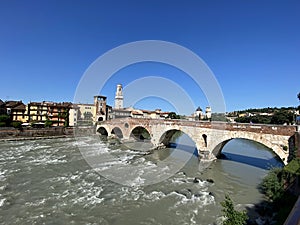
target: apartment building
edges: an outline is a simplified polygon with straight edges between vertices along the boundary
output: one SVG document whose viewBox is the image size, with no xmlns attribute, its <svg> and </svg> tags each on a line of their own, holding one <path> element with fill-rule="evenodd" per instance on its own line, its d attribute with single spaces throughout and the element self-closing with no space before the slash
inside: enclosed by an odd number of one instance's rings
<svg viewBox="0 0 300 225">
<path fill-rule="evenodd" d="M 69 124 L 69 112 L 72 106 L 72 103 L 68 102 L 64 102 L 60 103 L 43 101 L 44 102 L 30 102 L 27 106 L 27 108 L 28 122 L 35 123 L 45 124 L 48 123 L 48 125 L 53 126 L 68 126 Z"/>
<path fill-rule="evenodd" d="M 96 118 L 96 114 L 95 108 L 97 107 L 93 104 L 73 104 L 72 108 L 70 109 L 69 118 L 69 126 L 84 126 L 93 125 L 94 122 Z"/>
<path fill-rule="evenodd" d="M 7 115 L 9 115 L 12 121 L 17 121 L 26 122 L 28 119 L 26 112 L 26 105 L 21 101 L 6 101 L 4 106 L 6 110 Z"/>
</svg>

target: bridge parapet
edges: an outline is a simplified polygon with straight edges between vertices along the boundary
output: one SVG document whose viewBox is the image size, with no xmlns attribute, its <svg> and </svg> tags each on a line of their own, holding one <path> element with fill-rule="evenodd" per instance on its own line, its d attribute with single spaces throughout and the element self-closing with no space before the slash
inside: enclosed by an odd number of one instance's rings
<svg viewBox="0 0 300 225">
<path fill-rule="evenodd" d="M 233 131 L 243 131 L 259 133 L 267 134 L 282 135 L 287 136 L 291 136 L 297 132 L 297 126 L 291 125 L 286 126 L 286 125 L 257 124 L 236 123 L 226 123 L 226 130 Z"/>
<path fill-rule="evenodd" d="M 163 124 L 169 126 L 173 126 L 175 125 L 180 126 L 197 127 L 215 129 L 225 130 L 232 131 L 244 131 L 257 133 L 270 134 L 279 135 L 292 136 L 295 132 L 299 131 L 300 128 L 295 125 L 283 125 L 261 124 L 237 123 L 231 123 L 214 121 L 210 122 L 206 121 L 196 121 L 168 119 L 149 119 L 141 118 L 143 119 L 137 118 L 121 118 L 119 119 L 109 120 L 107 121 L 97 122 L 97 125 L 105 124 L 109 124 L 114 125 L 125 123 L 129 123 L 133 125 L 137 125 L 137 124 L 149 126 L 150 125 L 154 125 Z"/>
</svg>

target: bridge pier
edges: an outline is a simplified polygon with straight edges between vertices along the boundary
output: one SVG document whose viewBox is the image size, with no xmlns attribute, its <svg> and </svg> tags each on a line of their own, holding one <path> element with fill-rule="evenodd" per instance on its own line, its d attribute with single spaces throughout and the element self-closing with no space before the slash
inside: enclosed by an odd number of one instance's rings
<svg viewBox="0 0 300 225">
<path fill-rule="evenodd" d="M 200 161 L 211 161 L 216 159 L 216 156 L 212 154 L 212 152 L 205 150 L 198 150 L 198 157 Z"/>
</svg>

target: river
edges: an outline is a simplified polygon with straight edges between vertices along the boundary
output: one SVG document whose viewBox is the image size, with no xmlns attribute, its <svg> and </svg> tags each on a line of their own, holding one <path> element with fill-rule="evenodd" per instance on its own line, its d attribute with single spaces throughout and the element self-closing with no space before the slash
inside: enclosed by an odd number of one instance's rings
<svg viewBox="0 0 300 225">
<path fill-rule="evenodd" d="M 225 194 L 229 194 L 239 208 L 244 209 L 262 200 L 263 196 L 256 188 L 271 166 L 281 165 L 270 151 L 260 144 L 240 139 L 233 140 L 226 144 L 223 150 L 228 159 L 219 159 L 213 162 L 206 168 L 200 168 L 198 158 L 194 156 L 190 158 L 184 167 L 167 179 L 150 185 L 137 185 L 125 186 L 109 180 L 90 167 L 77 147 L 83 145 L 89 150 L 89 146 L 73 138 L 7 142 L 0 142 L 0 224 L 75 224 L 128 225 L 141 224 L 145 225 L 156 224 L 168 225 L 199 224 L 219 224 L 222 217 L 220 202 L 224 200 Z M 97 155 L 101 157 L 109 152 L 117 156 L 116 161 L 109 163 L 120 166 L 128 164 L 139 164 L 140 168 L 155 168 L 158 158 L 164 158 L 178 149 L 162 149 L 148 155 L 143 155 L 139 151 L 125 150 L 115 146 L 111 147 L 105 142 L 98 144 Z M 107 163 L 100 168 L 107 168 Z"/>
</svg>

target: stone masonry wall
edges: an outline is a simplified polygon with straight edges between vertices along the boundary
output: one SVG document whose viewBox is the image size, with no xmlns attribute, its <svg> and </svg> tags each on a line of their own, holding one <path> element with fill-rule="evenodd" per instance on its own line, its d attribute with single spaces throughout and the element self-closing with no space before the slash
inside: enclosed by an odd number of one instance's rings
<svg viewBox="0 0 300 225">
<path fill-rule="evenodd" d="M 221 149 L 222 143 L 234 138 L 243 138 L 253 140 L 263 144 L 270 148 L 271 148 L 286 164 L 289 152 L 286 148 L 289 144 L 289 138 L 297 132 L 297 126 L 268 125 L 256 124 L 227 123 L 217 122 L 188 121 L 182 120 L 166 120 L 144 119 L 122 118 L 99 123 L 97 128 L 103 126 L 107 131 L 109 135 L 116 126 L 123 132 L 123 139 L 129 139 L 132 130 L 138 126 L 143 127 L 150 133 L 152 143 L 156 146 L 160 145 L 164 134 L 171 130 L 180 130 L 187 134 L 194 141 L 199 152 L 204 152 L 212 154 L 217 154 Z M 203 135 L 207 137 L 206 141 L 204 140 Z"/>
</svg>

